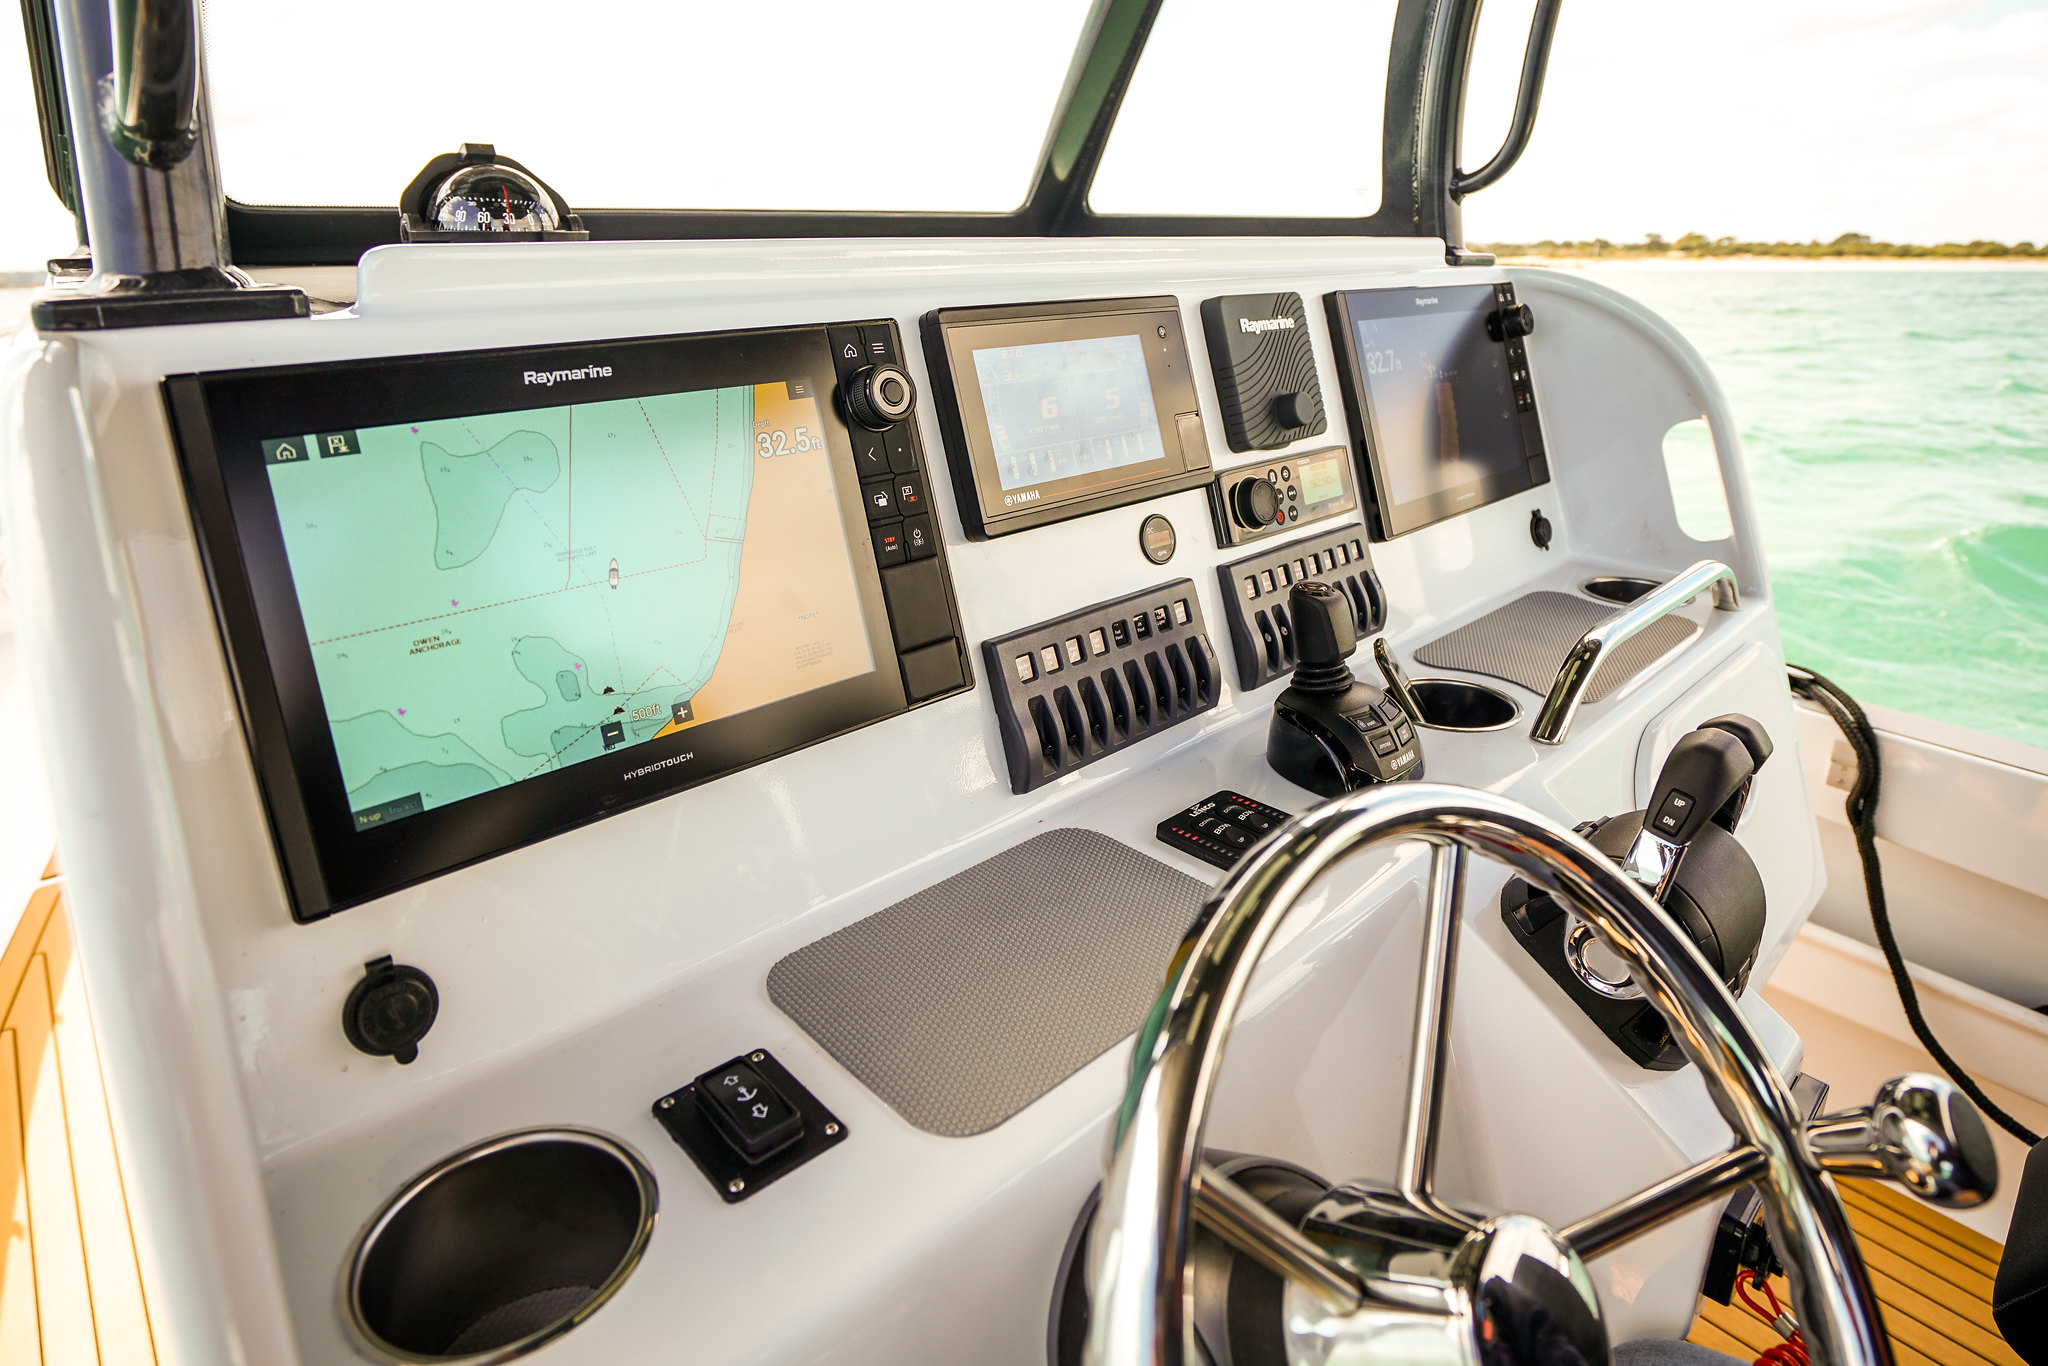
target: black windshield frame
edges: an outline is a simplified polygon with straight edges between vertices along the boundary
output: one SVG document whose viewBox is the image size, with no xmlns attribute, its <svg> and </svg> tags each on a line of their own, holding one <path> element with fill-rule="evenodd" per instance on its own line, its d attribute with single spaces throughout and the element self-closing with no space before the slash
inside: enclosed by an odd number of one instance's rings
<svg viewBox="0 0 2048 1366">
<path fill-rule="evenodd" d="M 1457 183 L 1463 93 L 1481 0 L 1398 0 L 1390 51 L 1382 132 L 1381 208 L 1365 217 L 1106 215 L 1091 210 L 1087 198 L 1118 111 L 1164 0 L 1099 0 L 1079 42 L 1041 150 L 1031 192 L 1017 209 L 1004 213 L 953 213 L 577 208 L 593 240 L 648 240 L 883 237 L 1294 236 L 1441 237 L 1453 262 L 1465 259 Z M 253 206 L 229 199 L 226 208 L 231 258 L 242 267 L 353 265 L 366 250 L 400 240 L 397 209 Z M 61 94 L 47 99 L 39 82 L 38 101 L 52 186 L 63 197 L 70 178 Z M 48 0 L 27 0 L 26 9 L 46 9 Z"/>
</svg>

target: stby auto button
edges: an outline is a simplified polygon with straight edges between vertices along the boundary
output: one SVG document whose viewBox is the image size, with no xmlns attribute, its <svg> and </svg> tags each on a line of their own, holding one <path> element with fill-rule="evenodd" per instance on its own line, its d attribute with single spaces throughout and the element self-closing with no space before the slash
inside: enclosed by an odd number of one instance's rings
<svg viewBox="0 0 2048 1366">
<path fill-rule="evenodd" d="M 751 1067 L 737 1062 L 698 1077 L 695 1090 L 698 1104 L 725 1140 L 748 1162 L 759 1162 L 803 1136 L 803 1117 Z"/>
</svg>

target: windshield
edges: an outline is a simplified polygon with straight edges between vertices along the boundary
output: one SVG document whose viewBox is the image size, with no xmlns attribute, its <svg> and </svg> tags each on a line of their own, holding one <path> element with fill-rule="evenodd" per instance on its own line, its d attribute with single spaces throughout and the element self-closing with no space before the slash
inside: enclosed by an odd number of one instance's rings
<svg viewBox="0 0 2048 1366">
<path fill-rule="evenodd" d="M 623 0 L 585 6 L 504 0 L 483 10 L 438 0 L 357 0 L 343 12 L 273 0 L 206 0 L 208 70 L 224 185 L 230 197 L 250 204 L 389 206 L 431 156 L 486 141 L 546 179 L 573 207 L 1009 212 L 1028 195 L 1043 140 L 1091 5 L 1085 0 L 1034 0 L 1027 12 L 939 0 L 867 0 L 859 6 L 798 0 L 766 7 Z"/>
<path fill-rule="evenodd" d="M 1254 10 L 1239 0 L 1176 0 L 1162 8 L 1131 82 L 1090 193 L 1090 208 L 1101 214 L 1180 214 L 1363 218 L 1381 208 L 1384 104 L 1396 0 L 1261 0 Z"/>
</svg>

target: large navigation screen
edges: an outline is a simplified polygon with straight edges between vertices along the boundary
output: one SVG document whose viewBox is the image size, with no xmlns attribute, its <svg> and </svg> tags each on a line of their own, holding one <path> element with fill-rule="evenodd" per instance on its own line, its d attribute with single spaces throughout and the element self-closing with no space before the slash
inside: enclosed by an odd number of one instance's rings
<svg viewBox="0 0 2048 1366">
<path fill-rule="evenodd" d="M 1001 488 L 1010 490 L 1165 458 L 1140 335 L 1134 334 L 977 349 L 973 356 Z"/>
<path fill-rule="evenodd" d="M 834 399 L 840 346 L 899 354 L 892 322 L 853 323 L 353 360 L 167 377 L 164 392 L 251 757 L 293 916 L 307 921 L 885 719 L 970 685 L 944 546 L 928 512 L 925 456 L 914 423 L 863 448 Z M 879 448 L 890 484 L 861 481 Z"/>
<path fill-rule="evenodd" d="M 874 669 L 814 386 L 778 382 L 264 439 L 265 464 L 355 828 L 405 818 Z"/>
</svg>

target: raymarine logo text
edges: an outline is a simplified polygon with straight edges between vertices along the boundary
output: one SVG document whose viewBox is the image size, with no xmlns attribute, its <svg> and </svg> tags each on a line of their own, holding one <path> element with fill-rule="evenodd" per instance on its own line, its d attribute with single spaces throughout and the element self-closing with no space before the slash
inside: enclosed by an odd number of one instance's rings
<svg viewBox="0 0 2048 1366">
<path fill-rule="evenodd" d="M 1437 305 L 1440 301 L 1438 297 L 1434 296 L 1416 298 L 1414 302 L 1417 307 L 1425 307 Z"/>
<path fill-rule="evenodd" d="M 1290 316 L 1262 319 L 1239 318 L 1240 331 L 1247 334 L 1255 334 L 1281 330 L 1293 330 L 1296 326 L 1296 320 Z"/>
<path fill-rule="evenodd" d="M 612 376 L 612 367 L 591 365 L 572 370 L 558 370 L 546 372 L 524 371 L 524 384 L 550 386 L 558 382 L 571 382 Z"/>
</svg>

